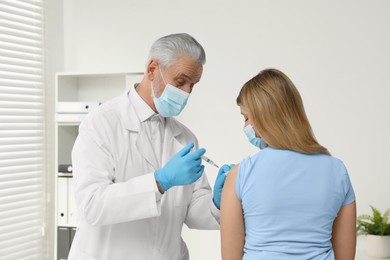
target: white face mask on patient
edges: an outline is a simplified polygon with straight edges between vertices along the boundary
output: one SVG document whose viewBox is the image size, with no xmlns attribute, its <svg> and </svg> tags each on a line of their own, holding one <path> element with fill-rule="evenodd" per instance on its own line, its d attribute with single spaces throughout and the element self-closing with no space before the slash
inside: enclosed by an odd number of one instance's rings
<svg viewBox="0 0 390 260">
<path fill-rule="evenodd" d="M 249 124 L 243 129 L 250 143 L 259 148 L 259 149 L 263 149 L 267 147 L 268 146 L 262 138 L 256 137 L 255 131 L 254 130 L 252 126 L 252 125 Z"/>
</svg>

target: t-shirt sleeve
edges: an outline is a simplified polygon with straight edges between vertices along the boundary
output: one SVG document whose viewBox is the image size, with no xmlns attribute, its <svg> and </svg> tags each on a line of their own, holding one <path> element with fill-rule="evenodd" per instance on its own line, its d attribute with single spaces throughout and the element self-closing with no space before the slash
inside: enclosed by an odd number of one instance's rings
<svg viewBox="0 0 390 260">
<path fill-rule="evenodd" d="M 244 185 L 247 166 L 249 162 L 250 158 L 248 157 L 241 161 L 238 167 L 238 170 L 236 178 L 236 194 L 239 200 L 242 201 L 242 195 L 243 185 Z"/>
<path fill-rule="evenodd" d="M 342 205 L 344 206 L 349 204 L 356 200 L 354 190 L 351 183 L 347 169 L 346 169 L 344 165 L 343 185 L 344 193 L 345 193 L 345 197 L 344 201 Z"/>
</svg>

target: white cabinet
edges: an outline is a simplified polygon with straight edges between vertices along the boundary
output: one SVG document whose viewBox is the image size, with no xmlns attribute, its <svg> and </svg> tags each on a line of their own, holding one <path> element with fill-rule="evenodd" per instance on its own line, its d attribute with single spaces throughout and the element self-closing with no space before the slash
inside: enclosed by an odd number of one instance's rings
<svg viewBox="0 0 390 260">
<path fill-rule="evenodd" d="M 56 173 L 55 192 L 55 237 L 56 241 L 55 245 L 56 259 L 67 259 L 67 255 L 71 244 L 77 222 L 77 215 L 72 186 L 72 170 L 71 153 L 73 146 L 78 134 L 78 126 L 87 114 L 102 103 L 114 97 L 119 95 L 141 80 L 143 76 L 143 72 L 136 72 L 134 73 L 82 74 L 60 73 L 56 74 L 56 88 L 55 137 L 55 163 L 56 167 L 54 171 Z"/>
</svg>

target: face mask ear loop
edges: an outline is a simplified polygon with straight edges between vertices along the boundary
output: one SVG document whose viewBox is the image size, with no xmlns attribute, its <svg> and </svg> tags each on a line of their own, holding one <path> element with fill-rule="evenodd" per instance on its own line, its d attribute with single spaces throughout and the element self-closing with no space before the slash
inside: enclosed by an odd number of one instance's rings
<svg viewBox="0 0 390 260">
<path fill-rule="evenodd" d="M 165 85 L 167 85 L 165 80 L 163 76 L 161 66 L 158 66 L 160 73 L 161 76 L 163 80 Z M 153 84 L 151 82 L 152 94 L 152 98 L 156 98 L 156 96 L 154 90 Z"/>
<path fill-rule="evenodd" d="M 165 85 L 167 85 L 167 84 L 162 73 L 162 70 L 160 65 L 159 68 L 160 74 L 163 80 Z"/>
</svg>

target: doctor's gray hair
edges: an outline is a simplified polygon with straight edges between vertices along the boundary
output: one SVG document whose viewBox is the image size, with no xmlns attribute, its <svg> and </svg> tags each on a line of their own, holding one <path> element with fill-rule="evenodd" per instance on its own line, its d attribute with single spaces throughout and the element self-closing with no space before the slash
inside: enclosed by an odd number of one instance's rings
<svg viewBox="0 0 390 260">
<path fill-rule="evenodd" d="M 165 36 L 155 41 L 151 47 L 149 55 L 149 59 L 156 59 L 160 64 L 163 68 L 167 68 L 173 64 L 177 58 L 181 55 L 189 55 L 196 61 L 201 65 L 204 65 L 206 61 L 206 57 L 205 52 L 203 48 L 200 43 L 187 33 L 179 33 Z"/>
</svg>

